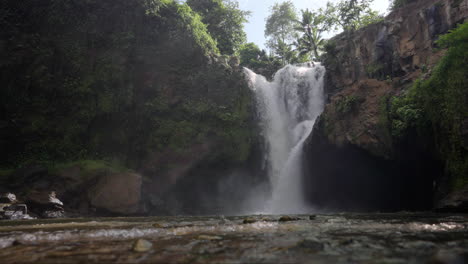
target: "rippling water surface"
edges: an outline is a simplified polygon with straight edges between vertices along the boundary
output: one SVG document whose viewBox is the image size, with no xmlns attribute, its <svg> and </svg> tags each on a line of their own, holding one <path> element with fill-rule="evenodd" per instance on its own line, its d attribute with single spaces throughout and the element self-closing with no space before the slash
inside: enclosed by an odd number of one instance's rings
<svg viewBox="0 0 468 264">
<path fill-rule="evenodd" d="M 468 215 L 415 214 L 401 213 L 399 214 L 344 214 L 322 215 L 290 215 L 286 217 L 266 215 L 226 217 L 222 216 L 184 217 L 110 218 L 88 219 L 10 221 L 0 222 L 0 263 L 81 263 L 86 262 L 107 263 L 468 263 Z M 140 239 L 150 242 L 149 246 L 142 252 L 135 251 L 134 243 Z"/>
</svg>

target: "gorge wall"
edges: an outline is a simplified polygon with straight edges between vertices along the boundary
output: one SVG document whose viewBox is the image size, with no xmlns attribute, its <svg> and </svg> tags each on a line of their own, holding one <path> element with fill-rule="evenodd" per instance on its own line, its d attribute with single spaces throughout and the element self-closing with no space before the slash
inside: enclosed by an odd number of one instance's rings
<svg viewBox="0 0 468 264">
<path fill-rule="evenodd" d="M 464 22 L 468 16 L 468 0 L 428 0 L 414 2 L 390 13 L 383 21 L 353 32 L 343 33 L 331 39 L 327 45 L 324 63 L 327 69 L 326 86 L 328 103 L 314 128 L 312 136 L 308 138 L 306 163 L 310 169 L 304 181 L 309 201 L 322 208 L 375 210 L 430 209 L 435 206 L 441 208 L 461 206 L 463 193 L 466 200 L 467 166 L 467 129 L 468 117 L 465 106 L 467 102 L 466 77 L 467 62 L 466 58 L 456 65 L 444 57 L 447 51 L 437 47 L 436 41 L 440 35 Z M 431 85 L 444 69 L 448 72 L 459 71 L 457 94 L 447 94 L 449 85 Z M 446 113 L 450 105 L 447 101 L 451 97 L 456 99 L 459 107 L 454 107 L 453 114 L 442 117 L 426 114 L 432 111 Z M 423 104 L 425 96 L 419 94 L 433 95 L 432 103 Z M 452 194 L 461 200 L 442 202 Z M 431 91 L 425 91 L 420 87 L 436 87 Z M 410 101 L 409 96 L 422 99 Z M 448 73 L 442 81 L 449 79 Z M 456 143 L 449 138 L 457 138 Z M 450 120 L 445 123 L 441 119 Z"/>
</svg>

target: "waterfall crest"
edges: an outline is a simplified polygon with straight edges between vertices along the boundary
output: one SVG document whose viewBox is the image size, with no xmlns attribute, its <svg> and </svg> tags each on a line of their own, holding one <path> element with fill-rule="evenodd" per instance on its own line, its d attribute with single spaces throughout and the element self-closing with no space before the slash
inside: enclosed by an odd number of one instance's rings
<svg viewBox="0 0 468 264">
<path fill-rule="evenodd" d="M 302 187 L 302 152 L 304 142 L 311 132 L 316 119 L 323 110 L 324 104 L 323 81 L 326 69 L 318 63 L 313 67 L 287 65 L 276 73 L 272 82 L 267 81 L 263 76 L 256 74 L 249 69 L 245 69 L 249 82 L 256 95 L 257 109 L 261 124 L 262 132 L 265 142 L 265 156 L 268 174 L 271 185 L 271 195 L 260 210 L 266 213 L 278 214 L 285 213 L 303 213 L 307 211 L 308 207 L 305 202 Z"/>
</svg>

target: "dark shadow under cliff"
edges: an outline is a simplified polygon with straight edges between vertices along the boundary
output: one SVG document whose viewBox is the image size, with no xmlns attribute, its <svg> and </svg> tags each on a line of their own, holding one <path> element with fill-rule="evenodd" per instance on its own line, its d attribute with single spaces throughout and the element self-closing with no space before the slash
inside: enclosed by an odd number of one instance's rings
<svg viewBox="0 0 468 264">
<path fill-rule="evenodd" d="M 304 162 L 305 166 L 304 188 L 307 201 L 314 206 L 324 210 L 368 211 L 430 210 L 433 206 L 434 184 L 437 175 L 441 173 L 442 167 L 438 162 L 432 159 L 421 149 L 403 149 L 397 159 L 389 160 L 374 156 L 355 146 L 351 145 L 337 146 L 329 142 L 319 129 L 314 129 L 314 132 L 305 148 Z"/>
</svg>

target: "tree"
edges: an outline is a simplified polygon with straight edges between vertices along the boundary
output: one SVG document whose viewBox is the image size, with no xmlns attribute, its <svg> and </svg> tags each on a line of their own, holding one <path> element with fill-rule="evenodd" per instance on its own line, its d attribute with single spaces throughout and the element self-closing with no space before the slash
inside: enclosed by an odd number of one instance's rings
<svg viewBox="0 0 468 264">
<path fill-rule="evenodd" d="M 334 11 L 334 15 L 335 23 L 345 31 L 352 31 L 373 23 L 382 19 L 382 18 L 377 12 L 370 9 L 370 5 L 374 0 L 342 0 L 334 6 L 330 4 L 330 9 Z"/>
<path fill-rule="evenodd" d="M 217 46 L 222 54 L 234 54 L 242 44 L 246 42 L 246 35 L 243 24 L 248 21 L 247 18 L 250 14 L 250 12 L 240 10 L 237 2 L 232 0 L 187 0 L 187 4 L 202 17 L 202 22 L 207 25 L 207 28 L 212 37 L 218 42 Z"/>
<path fill-rule="evenodd" d="M 269 79 L 271 79 L 276 72 L 282 67 L 282 63 L 276 58 L 268 55 L 265 50 L 261 50 L 258 46 L 253 43 L 246 43 L 240 47 L 239 53 L 241 65 L 250 69 L 257 73 L 261 74 Z"/>
<path fill-rule="evenodd" d="M 390 0 L 390 9 L 393 10 L 400 8 L 410 3 L 415 2 L 417 1 L 415 0 Z"/>
<path fill-rule="evenodd" d="M 297 25 L 295 29 L 303 34 L 300 38 L 298 38 L 295 44 L 300 55 L 307 55 L 313 52 L 314 57 L 318 59 L 319 55 L 318 50 L 323 46 L 324 42 L 321 36 L 323 32 L 328 31 L 331 27 L 333 23 L 333 17 L 327 15 L 330 11 L 331 7 L 328 2 L 327 9 L 319 9 L 318 12 L 312 12 L 307 9 L 305 10 L 301 10 L 302 20 L 296 20 Z"/>
<path fill-rule="evenodd" d="M 295 29 L 294 28 L 297 17 L 294 5 L 291 1 L 287 1 L 282 3 L 277 3 L 271 7 L 271 12 L 270 16 L 266 19 L 265 37 L 267 38 L 267 45 L 276 55 L 280 50 L 277 48 L 284 48 L 284 45 L 290 45 L 296 37 Z"/>
</svg>

